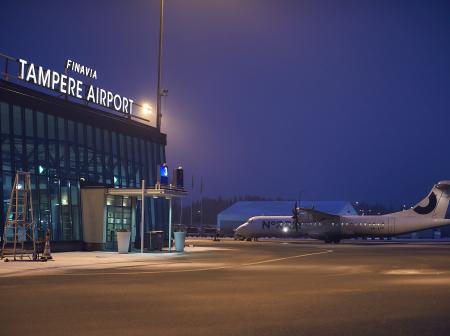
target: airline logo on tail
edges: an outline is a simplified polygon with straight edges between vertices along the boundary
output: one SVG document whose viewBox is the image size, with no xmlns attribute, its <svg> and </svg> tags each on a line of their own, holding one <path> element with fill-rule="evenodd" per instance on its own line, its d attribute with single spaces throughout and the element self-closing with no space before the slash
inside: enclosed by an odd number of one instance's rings
<svg viewBox="0 0 450 336">
<path fill-rule="evenodd" d="M 437 204 L 437 198 L 435 193 L 433 192 L 429 195 L 428 200 L 428 204 L 425 206 L 416 206 L 413 210 L 417 213 L 423 215 L 429 214 L 430 213 L 436 208 Z M 447 215 L 449 212 L 449 210 L 447 210 Z"/>
</svg>

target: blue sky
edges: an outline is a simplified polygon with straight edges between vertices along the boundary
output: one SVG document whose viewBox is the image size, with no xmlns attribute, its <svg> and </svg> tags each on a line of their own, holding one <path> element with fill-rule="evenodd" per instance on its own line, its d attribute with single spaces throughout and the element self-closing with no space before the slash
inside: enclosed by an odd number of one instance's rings
<svg viewBox="0 0 450 336">
<path fill-rule="evenodd" d="M 329 200 L 363 200 L 394 205 L 414 203 L 427 193 L 436 181 L 450 178 L 450 156 L 447 148 L 450 120 L 450 2 L 438 1 L 248 0 L 244 1 L 166 0 L 164 64 L 163 83 L 170 93 L 163 106 L 163 131 L 168 134 L 167 158 L 170 165 L 184 164 L 187 178 L 204 176 L 205 192 L 208 196 L 251 194 L 295 198 L 302 189 L 303 198 Z M 67 57 L 97 68 L 99 85 L 141 102 L 155 103 L 159 8 L 159 1 L 80 1 L 10 1 L 3 4 L 0 25 L 0 52 L 25 59 L 61 72 Z"/>
</svg>

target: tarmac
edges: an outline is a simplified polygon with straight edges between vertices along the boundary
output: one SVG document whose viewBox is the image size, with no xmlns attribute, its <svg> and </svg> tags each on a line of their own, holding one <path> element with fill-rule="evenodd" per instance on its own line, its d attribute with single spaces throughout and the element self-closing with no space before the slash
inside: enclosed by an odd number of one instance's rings
<svg viewBox="0 0 450 336">
<path fill-rule="evenodd" d="M 331 245 L 313 241 L 266 241 L 254 242 L 190 240 L 185 253 L 139 254 L 120 255 L 112 252 L 81 252 L 53 253 L 54 260 L 46 262 L 0 262 L 0 301 L 2 308 L 0 319 L 0 335 L 18 334 L 29 335 L 372 335 L 450 335 L 450 242 L 424 242 L 348 241 Z"/>
</svg>

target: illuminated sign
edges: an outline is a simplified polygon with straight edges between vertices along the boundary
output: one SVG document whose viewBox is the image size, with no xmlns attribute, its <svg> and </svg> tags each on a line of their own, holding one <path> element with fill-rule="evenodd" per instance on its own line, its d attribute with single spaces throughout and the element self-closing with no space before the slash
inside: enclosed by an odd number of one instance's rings
<svg viewBox="0 0 450 336">
<path fill-rule="evenodd" d="M 85 76 L 89 77 L 93 79 L 97 79 L 97 74 L 96 70 L 93 69 L 68 59 L 65 64 L 65 68 L 69 70 L 73 71 Z"/>
<path fill-rule="evenodd" d="M 31 83 L 80 99 L 83 99 L 89 102 L 126 114 L 132 114 L 134 100 L 122 96 L 116 93 L 91 85 L 85 85 L 81 80 L 75 79 L 65 74 L 61 74 L 55 71 L 38 66 L 23 59 L 19 59 L 19 79 Z M 70 70 L 93 79 L 97 79 L 97 72 L 93 69 L 70 60 L 66 60 L 66 69 Z"/>
<path fill-rule="evenodd" d="M 168 173 L 168 168 L 166 164 L 162 164 L 161 166 L 160 164 L 159 175 L 159 180 L 161 185 L 168 185 L 168 178 L 169 180 Z"/>
</svg>

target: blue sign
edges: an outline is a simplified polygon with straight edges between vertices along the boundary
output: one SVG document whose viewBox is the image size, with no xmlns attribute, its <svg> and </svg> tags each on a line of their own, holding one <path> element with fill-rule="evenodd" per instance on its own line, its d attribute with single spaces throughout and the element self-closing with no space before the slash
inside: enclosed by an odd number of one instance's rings
<svg viewBox="0 0 450 336">
<path fill-rule="evenodd" d="M 161 165 L 160 166 L 160 173 L 159 171 L 160 183 L 162 185 L 168 185 L 168 169 L 167 165 L 163 164 Z"/>
</svg>

